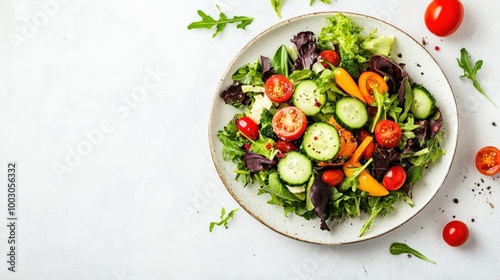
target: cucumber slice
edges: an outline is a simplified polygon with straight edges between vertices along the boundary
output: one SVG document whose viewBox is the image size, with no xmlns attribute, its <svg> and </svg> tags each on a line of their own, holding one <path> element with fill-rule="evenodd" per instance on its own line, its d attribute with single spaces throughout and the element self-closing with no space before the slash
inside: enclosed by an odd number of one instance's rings
<svg viewBox="0 0 500 280">
<path fill-rule="evenodd" d="M 304 134 L 302 147 L 305 153 L 312 159 L 320 161 L 326 161 L 331 159 L 335 157 L 338 152 L 340 148 L 340 138 L 339 133 L 335 127 L 327 123 L 316 122 L 318 123 L 314 123 L 307 128 Z"/>
<path fill-rule="evenodd" d="M 311 116 L 315 115 L 320 112 L 327 100 L 326 94 L 320 92 L 316 84 L 311 80 L 306 80 L 299 83 L 296 87 L 293 95 L 292 100 L 293 105 L 297 107 L 303 111 L 306 116 Z"/>
<path fill-rule="evenodd" d="M 283 182 L 292 186 L 302 185 L 308 181 L 312 173 L 312 164 L 310 160 L 304 155 L 295 151 L 291 151 L 286 153 L 285 157 L 280 160 L 277 166 L 277 170 Z"/>
<path fill-rule="evenodd" d="M 417 85 L 413 87 L 413 94 L 412 103 L 410 109 L 410 111 L 416 119 L 426 119 L 430 117 L 435 111 L 435 99 L 425 87 L 421 85 Z"/>
<path fill-rule="evenodd" d="M 369 120 L 367 108 L 364 102 L 356 98 L 350 97 L 343 97 L 337 101 L 335 106 L 334 117 L 337 122 L 343 127 L 350 130 L 354 130 L 362 128 Z"/>
</svg>

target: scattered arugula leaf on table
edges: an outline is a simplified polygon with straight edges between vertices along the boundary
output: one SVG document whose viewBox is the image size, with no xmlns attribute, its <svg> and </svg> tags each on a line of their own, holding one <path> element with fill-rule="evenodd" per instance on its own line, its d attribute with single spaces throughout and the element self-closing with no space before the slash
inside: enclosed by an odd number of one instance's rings
<svg viewBox="0 0 500 280">
<path fill-rule="evenodd" d="M 428 258 L 419 252 L 414 249 L 403 243 L 400 243 L 396 242 L 390 245 L 390 253 L 393 255 L 397 255 L 407 253 L 407 254 L 411 254 L 421 259 L 429 262 L 435 264 L 436 262 Z"/>
<path fill-rule="evenodd" d="M 228 18 L 220 9 L 218 5 L 217 8 L 219 11 L 219 19 L 217 20 L 200 10 L 196 11 L 201 18 L 201 21 L 193 22 L 186 27 L 190 30 L 193 29 L 201 29 L 203 28 L 210 29 L 215 26 L 216 30 L 212 37 L 216 37 L 226 26 L 228 24 L 237 24 L 236 27 L 241 29 L 245 29 L 248 25 L 252 23 L 254 17 L 240 16 L 235 16 L 232 18 Z"/>
<path fill-rule="evenodd" d="M 281 17 L 281 11 L 283 3 L 283 0 L 271 0 L 271 4 L 275 12 L 278 16 L 279 17 Z M 331 0 L 321 0 L 319 1 L 327 4 L 330 4 L 331 2 Z M 308 5 L 312 6 L 314 4 L 315 0 L 310 0 L 310 4 Z"/>
<path fill-rule="evenodd" d="M 228 223 L 229 219 L 233 218 L 234 215 L 238 208 L 232 210 L 225 216 L 226 215 L 226 211 L 224 207 L 223 206 L 221 210 L 220 221 L 218 222 L 211 222 L 209 227 L 209 231 L 212 232 L 214 227 L 217 226 L 223 226 L 226 228 L 228 227 Z"/>
<path fill-rule="evenodd" d="M 474 66 L 472 66 L 470 59 L 469 61 L 469 56 L 468 51 L 464 48 L 460 49 L 461 54 L 460 59 L 457 58 L 458 65 L 464 70 L 464 74 L 459 77 L 462 78 L 467 78 L 471 80 L 475 88 L 489 100 L 492 104 L 496 106 L 496 105 L 483 90 L 478 82 L 476 77 L 477 73 L 481 68 L 483 64 L 482 60 L 475 61 Z"/>
<path fill-rule="evenodd" d="M 281 17 L 281 10 L 283 2 L 283 0 L 271 0 L 271 4 L 275 12 L 278 16 L 279 17 Z"/>
</svg>

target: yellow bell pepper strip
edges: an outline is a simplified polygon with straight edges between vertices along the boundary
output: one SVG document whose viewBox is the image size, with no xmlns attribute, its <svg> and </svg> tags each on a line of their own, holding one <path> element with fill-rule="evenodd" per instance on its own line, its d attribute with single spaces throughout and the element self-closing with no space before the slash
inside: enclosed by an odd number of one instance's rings
<svg viewBox="0 0 500 280">
<path fill-rule="evenodd" d="M 362 170 L 358 177 L 359 182 L 358 189 L 368 192 L 369 195 L 376 197 L 381 196 L 385 196 L 389 194 L 388 190 L 374 178 L 365 170 Z M 356 169 L 361 167 L 361 163 L 359 161 L 362 155 L 364 150 L 369 144 L 373 139 L 371 136 L 368 136 L 358 147 L 351 159 L 343 165 L 343 170 L 346 177 L 352 177 L 356 173 Z"/>
<path fill-rule="evenodd" d="M 333 71 L 334 79 L 335 81 L 340 88 L 353 97 L 357 98 L 366 103 L 366 102 L 357 84 L 348 72 L 344 69 L 340 67 L 338 67 Z"/>
</svg>

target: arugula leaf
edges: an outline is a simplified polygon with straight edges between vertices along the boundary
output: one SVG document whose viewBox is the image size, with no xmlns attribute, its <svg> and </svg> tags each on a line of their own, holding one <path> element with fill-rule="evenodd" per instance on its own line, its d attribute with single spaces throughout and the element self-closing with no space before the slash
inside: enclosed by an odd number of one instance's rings
<svg viewBox="0 0 500 280">
<path fill-rule="evenodd" d="M 288 53 L 287 48 L 285 45 L 281 45 L 276 52 L 273 58 L 272 63 L 273 66 L 275 70 L 275 73 L 283 75 L 287 77 L 289 76 L 291 66 L 293 66 L 292 62 Z"/>
<path fill-rule="evenodd" d="M 281 17 L 281 11 L 283 3 L 283 0 L 271 0 L 271 4 L 274 10 L 278 16 L 279 17 Z M 331 0 L 321 0 L 319 1 L 325 3 L 330 4 L 331 2 Z M 310 0 L 310 6 L 312 6 L 314 4 L 315 0 Z"/>
<path fill-rule="evenodd" d="M 287 189 L 283 184 L 279 178 L 279 176 L 277 172 L 273 172 L 268 176 L 269 183 L 264 185 L 262 188 L 262 190 L 275 195 L 285 200 L 294 201 L 302 201 Z"/>
<path fill-rule="evenodd" d="M 302 200 L 292 193 L 283 185 L 279 179 L 277 172 L 274 170 L 268 170 L 259 173 L 254 177 L 261 186 L 261 187 L 258 191 L 257 195 L 269 194 L 271 198 L 266 202 L 269 204 L 282 206 L 284 209 L 284 214 L 286 217 L 288 213 L 293 213 L 306 219 L 307 220 L 314 219 L 314 211 L 312 211 L 306 207 L 306 202 Z"/>
<path fill-rule="evenodd" d="M 224 161 L 229 159 L 234 162 L 237 158 L 245 155 L 245 151 L 242 148 L 245 142 L 239 135 L 239 132 L 237 128 L 236 123 L 233 118 L 224 128 L 223 130 L 218 131 L 217 135 L 219 139 L 223 145 L 222 153 Z"/>
<path fill-rule="evenodd" d="M 355 171 L 352 176 L 348 177 L 345 178 L 338 187 L 340 190 L 344 191 L 350 189 L 353 191 L 356 191 L 359 185 L 359 180 L 358 178 L 361 173 L 373 162 L 373 158 L 370 158 L 363 166 L 355 168 L 353 168 Z"/>
<path fill-rule="evenodd" d="M 259 134 L 259 138 L 258 139 L 254 141 L 250 140 L 251 142 L 250 151 L 261 155 L 264 156 L 269 159 L 272 160 L 279 151 L 279 150 L 273 148 L 274 144 L 275 143 L 273 139 L 269 138 L 266 137 L 261 134 Z"/>
<path fill-rule="evenodd" d="M 379 93 L 375 87 L 373 91 L 376 101 L 377 111 L 375 116 L 372 121 L 372 126 L 371 124 L 370 132 L 373 134 L 375 130 L 376 125 L 379 121 L 387 119 L 386 118 L 386 109 L 384 105 L 385 98 L 384 95 L 380 94 Z"/>
<path fill-rule="evenodd" d="M 231 77 L 233 81 L 238 81 L 245 85 L 249 85 L 260 86 L 264 85 L 264 82 L 262 80 L 261 66 L 258 60 L 253 63 L 249 63 L 243 66 L 238 69 L 233 73 Z"/>
<path fill-rule="evenodd" d="M 216 5 L 219 12 L 219 19 L 217 20 L 200 10 L 196 11 L 201 18 L 201 21 L 193 22 L 186 27 L 190 30 L 193 29 L 201 29 L 203 28 L 210 29 L 215 26 L 216 30 L 212 37 L 216 37 L 226 26 L 228 24 L 237 23 L 237 28 L 241 29 L 245 29 L 248 25 L 252 23 L 254 17 L 240 16 L 235 16 L 232 18 L 228 18 L 220 9 L 218 5 Z"/>
<path fill-rule="evenodd" d="M 476 78 L 477 73 L 481 68 L 483 64 L 483 60 L 479 60 L 475 62 L 473 68 L 471 65 L 471 61 L 469 60 L 468 51 L 464 48 L 460 49 L 461 55 L 460 59 L 457 58 L 458 65 L 464 70 L 464 74 L 459 77 L 462 78 L 467 78 L 471 80 L 475 88 L 489 100 L 492 104 L 496 106 L 494 103 L 483 90 L 480 85 Z"/>
<path fill-rule="evenodd" d="M 279 17 L 281 17 L 281 12 L 283 1 L 284 0 L 271 0 L 271 4 L 274 10 L 278 16 Z"/>
<path fill-rule="evenodd" d="M 220 217 L 220 221 L 218 222 L 211 222 L 209 226 L 209 232 L 212 232 L 215 226 L 223 226 L 226 228 L 228 228 L 228 223 L 229 219 L 233 218 L 234 215 L 238 208 L 231 210 L 225 217 L 226 211 L 224 207 L 222 207 Z"/>
<path fill-rule="evenodd" d="M 319 1 L 325 3 L 329 4 L 332 2 L 329 0 L 321 0 Z M 312 6 L 314 4 L 315 0 L 311 0 L 310 2 L 310 6 Z"/>
<path fill-rule="evenodd" d="M 250 173 L 243 160 L 243 158 L 246 153 L 244 149 L 242 148 L 246 143 L 244 139 L 240 135 L 235 123 L 234 117 L 224 128 L 223 130 L 218 131 L 217 136 L 223 145 L 222 154 L 224 161 L 229 159 L 236 164 L 237 168 L 235 171 L 236 175 L 236 180 L 241 181 L 245 185 L 253 181 Z"/>
<path fill-rule="evenodd" d="M 413 165 L 409 169 L 407 172 L 407 183 L 412 185 L 423 177 L 423 170 L 430 164 L 428 163 L 434 162 L 444 155 L 445 155 L 446 151 L 441 149 L 441 145 L 444 133 L 443 131 L 440 131 L 435 137 L 425 142 L 425 147 L 421 150 L 409 155 L 404 155 L 403 158 L 407 158 Z"/>
<path fill-rule="evenodd" d="M 362 227 L 358 236 L 362 236 L 370 228 L 372 224 L 374 219 L 378 216 L 384 216 L 390 211 L 394 210 L 394 204 L 402 199 L 407 202 L 410 207 L 414 207 L 414 203 L 409 196 L 405 194 L 402 190 L 394 191 L 389 193 L 389 195 L 382 197 L 368 197 L 368 210 L 367 210 L 370 214 L 369 218 Z"/>
<path fill-rule="evenodd" d="M 421 151 L 412 154 L 417 157 L 409 158 L 411 163 L 415 166 L 421 166 L 426 167 L 430 162 L 434 162 L 447 152 L 440 148 L 444 132 L 440 131 L 435 137 L 425 142 L 426 143 L 425 148 Z"/>
<path fill-rule="evenodd" d="M 404 122 L 398 123 L 402 131 L 402 137 L 400 142 L 398 145 L 399 148 L 403 150 L 407 143 L 407 139 L 411 139 L 416 137 L 414 130 L 421 127 L 421 124 L 415 124 L 415 122 L 414 118 L 411 114 L 406 118 L 406 122 Z"/>
<path fill-rule="evenodd" d="M 404 100 L 405 98 L 404 107 L 404 111 L 401 113 L 400 118 L 398 122 L 399 123 L 403 122 L 406 118 L 410 110 L 413 98 L 413 92 L 409 79 L 406 79 L 405 83 L 405 87 Z"/>
<path fill-rule="evenodd" d="M 408 246 L 407 244 L 395 242 L 396 243 L 391 244 L 390 249 L 390 253 L 393 255 L 406 254 L 411 254 L 421 259 L 429 262 L 435 264 L 436 262 L 428 258 L 416 250 Z"/>
<path fill-rule="evenodd" d="M 403 110 L 400 106 L 399 108 L 399 103 L 398 96 L 394 94 L 395 95 L 390 95 L 387 93 L 385 93 L 384 102 L 384 106 L 387 113 L 393 120 L 397 122 L 400 118 L 400 116 Z"/>
</svg>

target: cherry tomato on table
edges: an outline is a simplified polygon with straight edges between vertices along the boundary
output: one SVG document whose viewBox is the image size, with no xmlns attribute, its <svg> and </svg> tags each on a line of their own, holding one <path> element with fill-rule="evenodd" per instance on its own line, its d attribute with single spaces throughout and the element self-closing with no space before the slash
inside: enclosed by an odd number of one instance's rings
<svg viewBox="0 0 500 280">
<path fill-rule="evenodd" d="M 275 74 L 270 77 L 265 83 L 264 88 L 265 86 L 265 92 L 266 94 L 272 102 L 281 103 L 287 102 L 291 99 L 294 90 L 293 85 L 289 79 L 283 75 Z"/>
<path fill-rule="evenodd" d="M 289 106 L 281 109 L 273 116 L 272 123 L 273 131 L 280 139 L 290 141 L 296 140 L 302 136 L 305 131 L 307 126 L 307 122 L 306 115 L 298 108 L 293 106 Z"/>
<path fill-rule="evenodd" d="M 388 148 L 392 148 L 396 147 L 401 139 L 402 135 L 401 129 L 397 123 L 391 120 L 383 120 L 378 122 L 375 128 L 375 137 L 378 144 L 384 147 Z"/>
<path fill-rule="evenodd" d="M 358 79 L 358 85 L 362 95 L 365 100 L 365 102 L 369 105 L 373 104 L 376 100 L 374 94 L 374 88 L 376 88 L 379 93 L 388 92 L 388 86 L 386 82 L 383 77 L 376 73 L 371 71 L 364 71 Z"/>
<path fill-rule="evenodd" d="M 406 173 L 405 169 L 401 166 L 400 165 L 396 165 L 396 166 L 391 167 L 385 174 L 383 178 L 383 184 L 386 189 L 392 191 L 397 190 L 402 187 L 404 183 L 406 180 Z"/>
<path fill-rule="evenodd" d="M 500 151 L 498 148 L 491 146 L 486 146 L 479 150 L 476 155 L 475 159 L 475 163 L 477 168 L 480 173 L 484 175 L 491 176 L 496 174 L 500 172 Z"/>
<path fill-rule="evenodd" d="M 326 69 L 331 69 L 331 65 L 335 66 L 339 66 L 340 62 L 340 58 L 337 52 L 333 50 L 325 50 L 320 52 L 318 57 L 318 61 L 324 61 L 326 62 L 322 62 L 323 67 L 328 68 Z"/>
<path fill-rule="evenodd" d="M 430 32 L 438 36 L 443 37 L 448 36 L 455 32 L 459 27 L 461 23 L 463 18 L 464 12 L 463 4 L 458 0 L 433 0 L 428 6 L 425 13 L 425 23 Z"/>
<path fill-rule="evenodd" d="M 456 220 L 450 222 L 444 227 L 442 235 L 445 242 L 449 245 L 455 247 L 463 245 L 468 239 L 469 235 L 469 230 L 466 224 L 460 221 Z"/>
<path fill-rule="evenodd" d="M 336 186 L 342 182 L 345 176 L 342 170 L 338 169 L 332 169 L 324 171 L 321 177 L 322 181 L 326 183 L 331 187 L 332 187 Z"/>
<path fill-rule="evenodd" d="M 237 120 L 236 124 L 239 131 L 247 137 L 252 140 L 256 140 L 259 136 L 259 129 L 257 124 L 250 118 L 245 116 Z"/>
</svg>

